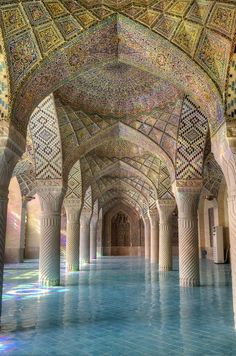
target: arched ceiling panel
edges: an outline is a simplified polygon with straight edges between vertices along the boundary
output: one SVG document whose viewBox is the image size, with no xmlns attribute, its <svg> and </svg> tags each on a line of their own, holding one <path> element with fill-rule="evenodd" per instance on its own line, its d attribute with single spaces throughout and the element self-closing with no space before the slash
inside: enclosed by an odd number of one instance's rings
<svg viewBox="0 0 236 356">
<path fill-rule="evenodd" d="M 119 14 L 115 15 L 81 34 L 76 31 L 79 27 L 84 30 L 100 21 L 101 14 L 96 16 L 96 9 L 80 8 L 71 14 L 66 2 L 45 0 L 34 2 L 16 2 L 1 6 L 1 18 L 11 75 L 16 101 L 13 106 L 12 120 L 21 132 L 25 132 L 28 118 L 32 111 L 43 98 L 71 80 L 95 67 L 104 66 L 106 73 L 112 71 L 113 75 L 122 68 L 126 71 L 129 66 L 134 70 L 146 72 L 156 75 L 156 80 L 164 80 L 166 87 L 171 82 L 170 92 L 176 88 L 193 96 L 199 104 L 203 106 L 212 121 L 212 130 L 217 129 L 218 122 L 214 122 L 217 107 L 221 102 L 216 88 L 210 78 L 214 80 L 216 85 L 222 89 L 224 88 L 232 38 L 231 34 L 235 27 L 235 11 L 233 3 L 229 1 L 225 7 L 217 2 L 210 10 L 209 14 L 203 24 L 191 20 L 192 2 L 180 2 L 169 4 L 165 10 L 156 10 L 157 2 L 140 6 L 141 13 L 134 16 L 130 14 L 132 20 Z M 171 36 L 160 35 L 158 31 L 166 14 L 170 18 L 179 19 Z M 66 28 L 75 28 L 74 38 L 69 44 L 62 29 L 62 24 L 66 17 L 72 21 L 70 27 L 67 22 Z M 126 12 L 131 2 L 118 10 L 113 3 L 109 3 L 108 8 L 113 12 Z M 151 108 L 148 102 L 153 93 L 148 96 L 145 91 L 146 100 L 133 111 L 139 111 L 140 107 Z M 148 20 L 153 13 L 157 15 L 152 24 Z M 187 4 L 185 11 L 181 10 L 183 3 Z M 130 104 L 124 108 L 133 108 L 132 99 Z M 227 21 L 222 21 L 222 13 L 224 13 Z M 112 64 L 109 68 L 105 68 L 108 61 Z M 162 95 L 160 91 L 158 97 Z"/>
</svg>

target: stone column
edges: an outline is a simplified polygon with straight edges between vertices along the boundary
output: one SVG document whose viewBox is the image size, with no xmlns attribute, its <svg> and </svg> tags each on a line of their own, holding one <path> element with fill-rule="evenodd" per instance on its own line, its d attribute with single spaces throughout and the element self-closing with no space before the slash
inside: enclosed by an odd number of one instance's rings
<svg viewBox="0 0 236 356">
<path fill-rule="evenodd" d="M 80 257 L 80 223 L 81 201 L 78 199 L 73 199 L 65 200 L 64 204 L 67 218 L 67 225 L 66 248 L 66 265 L 67 271 L 79 271 Z"/>
<path fill-rule="evenodd" d="M 91 211 L 86 209 L 83 209 L 81 213 L 80 220 L 80 264 L 82 265 L 90 262 L 90 225 L 91 215 Z"/>
<path fill-rule="evenodd" d="M 24 257 L 25 245 L 26 225 L 27 207 L 27 203 L 33 198 L 30 198 L 26 196 L 22 196 L 22 201 L 21 216 L 21 220 L 20 239 L 20 253 L 19 260 L 21 263 L 24 262 Z"/>
<path fill-rule="evenodd" d="M 102 256 L 102 237 L 103 221 L 103 215 L 102 208 L 100 208 L 98 221 L 97 228 L 97 256 L 100 257 Z"/>
<path fill-rule="evenodd" d="M 98 217 L 96 216 L 92 216 L 90 224 L 90 260 L 98 258 L 97 257 L 97 235 Z"/>
<path fill-rule="evenodd" d="M 158 212 L 156 211 L 149 211 L 150 225 L 150 262 L 153 263 L 158 263 L 159 255 L 159 226 L 158 228 L 159 221 Z"/>
<path fill-rule="evenodd" d="M 172 214 L 175 208 L 176 204 L 174 200 L 168 199 L 170 200 L 157 200 L 157 204 L 159 215 L 159 271 L 168 271 L 172 270 Z"/>
<path fill-rule="evenodd" d="M 64 195 L 65 192 L 63 187 L 59 186 L 46 186 L 38 188 L 37 192 L 39 197 L 41 208 L 41 236 L 40 243 L 39 266 L 39 281 L 42 285 L 49 286 L 56 286 L 60 285 L 60 238 L 61 216 L 61 208 Z"/>
<path fill-rule="evenodd" d="M 15 166 L 19 158 L 19 156 L 7 148 L 0 148 L 0 314 L 1 316 L 2 298 L 3 279 L 4 263 L 5 248 L 6 230 L 7 216 L 8 194 L 8 189 L 11 177 Z"/>
<path fill-rule="evenodd" d="M 236 328 L 236 191 L 232 192 L 233 191 L 229 192 L 228 193 L 228 206 L 229 222 L 229 226 L 230 248 L 230 259 L 231 265 L 232 283 L 233 305 L 235 324 L 235 330 Z"/>
<path fill-rule="evenodd" d="M 194 287 L 200 285 L 199 264 L 198 232 L 198 217 L 197 213 L 199 200 L 200 196 L 200 187 L 198 187 L 199 183 L 196 183 L 196 188 L 187 186 L 184 187 L 182 186 L 176 188 L 176 200 L 178 208 L 178 223 L 179 245 L 179 271 L 180 285 L 185 287 Z M 188 183 L 194 185 L 194 182 L 190 181 Z"/>
<path fill-rule="evenodd" d="M 145 215 L 143 219 L 144 223 L 144 227 L 145 243 L 145 259 L 149 260 L 150 258 L 150 221 L 148 215 Z"/>
<path fill-rule="evenodd" d="M 40 205 L 39 198 L 36 194 L 32 200 L 28 202 L 27 207 L 27 219 L 26 230 L 25 247 L 25 251 L 24 255 L 25 259 L 38 259 L 39 257 L 39 253 L 40 235 L 41 237 L 40 230 Z"/>
</svg>

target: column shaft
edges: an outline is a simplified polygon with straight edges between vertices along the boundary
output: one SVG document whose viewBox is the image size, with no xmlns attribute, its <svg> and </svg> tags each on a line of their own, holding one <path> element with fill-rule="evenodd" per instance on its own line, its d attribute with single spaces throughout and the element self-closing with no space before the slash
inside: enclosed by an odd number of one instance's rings
<svg viewBox="0 0 236 356">
<path fill-rule="evenodd" d="M 229 224 L 230 248 L 231 273 L 232 275 L 232 289 L 233 301 L 233 305 L 235 324 L 235 329 L 236 327 L 236 195 L 228 193 L 228 204 Z"/>
<path fill-rule="evenodd" d="M 91 212 L 86 213 L 82 212 L 81 214 L 80 223 L 80 264 L 90 263 L 90 226 Z"/>
<path fill-rule="evenodd" d="M 97 229 L 98 221 L 97 217 L 93 217 L 91 220 L 90 227 L 90 260 L 98 258 L 97 257 Z"/>
<path fill-rule="evenodd" d="M 99 215 L 97 230 L 97 255 L 98 257 L 102 256 L 102 221 L 103 223 L 102 211 Z"/>
<path fill-rule="evenodd" d="M 64 194 L 64 189 L 58 186 L 54 187 L 49 186 L 41 188 L 38 192 L 39 197 L 41 206 L 41 231 L 39 265 L 39 280 L 42 285 L 49 286 L 56 286 L 60 284 L 60 239 L 61 217 L 61 209 L 62 201 Z"/>
<path fill-rule="evenodd" d="M 1 316 L 2 303 L 2 299 L 3 279 L 4 264 L 5 246 L 6 228 L 7 218 L 7 214 L 8 194 L 8 190 L 4 191 L 4 190 L 0 188 L 0 314 Z"/>
<path fill-rule="evenodd" d="M 144 226 L 145 242 L 145 259 L 149 260 L 150 258 L 150 221 L 148 216 L 144 218 Z"/>
<path fill-rule="evenodd" d="M 198 222 L 197 211 L 199 199 L 200 192 L 185 188 L 181 189 L 178 189 L 176 195 L 176 199 L 178 207 L 178 220 L 179 242 L 179 268 L 180 286 L 190 286 L 192 287 L 200 285 L 199 264 L 198 232 Z"/>
<path fill-rule="evenodd" d="M 158 219 L 158 215 L 156 214 L 154 215 L 150 215 L 150 238 L 151 236 L 150 243 L 150 259 L 151 263 L 158 263 L 159 255 L 159 236 Z"/>
<path fill-rule="evenodd" d="M 67 225 L 66 248 L 66 266 L 68 271 L 77 271 L 79 270 L 80 258 L 80 206 L 80 202 L 77 203 L 79 204 L 74 204 L 70 205 L 70 203 L 66 201 L 65 206 L 67 218 Z"/>
<path fill-rule="evenodd" d="M 159 200 L 157 203 L 159 214 L 159 269 L 162 271 L 168 271 L 172 270 L 172 221 L 171 219 L 173 211 L 175 207 L 175 201 L 169 200 Z"/>
</svg>

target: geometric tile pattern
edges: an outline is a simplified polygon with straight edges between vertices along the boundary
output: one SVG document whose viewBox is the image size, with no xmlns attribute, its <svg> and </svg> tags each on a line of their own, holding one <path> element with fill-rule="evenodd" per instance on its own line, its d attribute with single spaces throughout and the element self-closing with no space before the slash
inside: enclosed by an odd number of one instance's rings
<svg viewBox="0 0 236 356">
<path fill-rule="evenodd" d="M 155 109 L 149 114 L 145 114 L 132 118 L 120 120 L 119 121 L 128 126 L 135 129 L 152 140 L 162 148 L 174 163 L 175 157 L 176 143 L 179 121 L 180 111 L 181 113 L 182 100 L 177 100 L 174 106 L 164 109 Z M 59 115 L 59 123 L 63 148 L 65 154 L 69 153 L 75 145 L 79 145 L 97 134 L 103 130 L 115 124 L 117 124 L 118 120 L 111 117 L 106 118 L 98 115 L 99 114 L 88 114 L 81 110 L 75 111 L 70 107 L 62 105 L 60 101 L 57 98 L 56 103 Z"/>
<path fill-rule="evenodd" d="M 21 159 L 16 165 L 13 172 L 12 176 L 17 178 L 18 184 L 19 184 L 22 197 L 25 196 L 31 196 L 35 194 L 36 189 L 35 174 L 35 170 L 34 166 L 30 160 L 25 160 Z"/>
<path fill-rule="evenodd" d="M 216 84 L 220 86 L 221 90 L 224 90 L 224 87 L 226 78 L 230 52 L 231 48 L 231 42 L 226 38 L 221 35 L 210 30 L 204 30 L 198 45 L 198 48 L 195 57 L 196 61 L 201 65 L 212 78 L 216 83 Z"/>
<path fill-rule="evenodd" d="M 36 170 L 36 178 L 41 180 L 54 179 L 58 179 L 62 178 L 62 155 L 61 148 L 60 135 L 58 126 L 57 115 L 55 108 L 54 102 L 53 95 L 50 95 L 41 102 L 35 110 L 31 116 L 29 124 L 30 129 L 33 140 L 34 150 L 35 154 Z"/>
<path fill-rule="evenodd" d="M 92 191 L 90 186 L 85 193 L 83 199 L 83 210 L 90 211 L 92 211 L 93 202 L 92 199 Z"/>
<path fill-rule="evenodd" d="M 207 117 L 204 116 L 196 105 L 187 97 L 185 97 L 182 110 L 180 123 L 179 127 L 177 147 L 176 156 L 176 179 L 200 179 L 202 176 L 203 165 L 204 151 L 208 129 L 208 122 Z"/>
<path fill-rule="evenodd" d="M 232 120 L 236 119 L 236 47 L 230 63 L 228 81 L 226 91 L 226 111 L 229 121 L 230 119 Z"/>
<path fill-rule="evenodd" d="M 67 200 L 77 198 L 82 199 L 82 182 L 80 165 L 80 161 L 77 161 L 74 165 L 70 171 L 68 179 L 68 186 L 67 191 L 65 197 Z"/>
<path fill-rule="evenodd" d="M 9 91 L 8 78 L 7 69 L 4 52 L 3 41 L 0 31 L 0 121 L 7 121 L 9 120 L 9 116 L 8 112 L 9 108 Z"/>
<path fill-rule="evenodd" d="M 223 173 L 220 167 L 216 161 L 214 157 L 213 153 L 210 153 L 205 160 L 204 164 L 203 175 L 203 185 L 206 190 L 210 192 L 213 196 L 217 198 L 218 196 L 219 189 L 223 179 L 224 179 Z"/>
<path fill-rule="evenodd" d="M 57 49 L 64 41 L 76 36 L 78 32 L 83 31 L 115 13 L 120 13 L 158 33 L 172 43 L 176 44 L 185 52 L 199 63 L 215 81 L 220 80 L 220 87 L 226 75 L 225 67 L 218 68 L 220 62 L 223 57 L 227 60 L 233 35 L 235 31 L 235 21 L 236 17 L 235 4 L 234 0 L 222 1 L 208 1 L 204 0 L 188 1 L 175 1 L 165 0 L 148 1 L 138 0 L 134 2 L 132 0 L 120 1 L 107 0 L 106 2 L 65 0 L 43 1 L 25 1 L 20 3 L 16 0 L 12 0 L 7 6 L 4 2 L 1 6 L 1 14 L 4 32 L 6 37 L 15 34 L 20 34 L 25 37 L 24 31 L 29 32 L 28 36 L 32 38 L 34 32 L 35 49 L 31 43 L 31 48 L 27 50 L 28 56 L 31 51 L 31 63 L 42 60 L 36 53 L 40 47 L 42 51 L 42 57 L 46 58 L 48 51 Z M 24 66 L 19 74 L 18 68 L 14 67 L 11 71 L 14 79 L 20 80 L 29 73 L 30 67 Z M 15 43 L 12 51 L 8 51 L 11 65 L 18 47 Z M 18 52 L 19 59 L 25 60 L 27 55 L 22 49 Z M 213 32 L 211 37 L 208 32 L 206 40 L 206 28 Z M 199 48 L 197 55 L 195 55 L 200 35 Z M 206 47 L 210 45 L 210 50 L 206 53 Z M 17 42 L 22 44 L 22 40 L 17 38 Z M 39 26 L 45 26 L 42 32 Z M 226 49 L 227 53 L 223 54 Z"/>
</svg>

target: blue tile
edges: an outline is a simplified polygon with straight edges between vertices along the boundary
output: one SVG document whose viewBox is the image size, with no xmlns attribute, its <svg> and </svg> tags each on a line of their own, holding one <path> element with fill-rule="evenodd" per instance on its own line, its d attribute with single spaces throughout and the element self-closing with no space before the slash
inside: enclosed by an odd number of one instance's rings
<svg viewBox="0 0 236 356">
<path fill-rule="evenodd" d="M 30 261 L 16 265 L 7 265 L 5 269 L 2 327 L 0 341 L 0 354 L 19 355 L 41 355 L 43 350 L 44 355 L 141 355 L 177 355 L 236 355 L 236 335 L 233 323 L 231 279 L 230 267 L 226 265 L 215 265 L 208 261 L 201 261 L 201 276 L 202 286 L 198 288 L 178 288 L 178 260 L 174 261 L 175 271 L 159 275 L 157 267 L 151 266 L 141 258 L 103 257 L 89 265 L 85 266 L 83 272 L 66 274 L 62 262 L 62 286 L 55 288 L 40 288 L 37 282 L 38 274 L 38 261 Z"/>
</svg>

